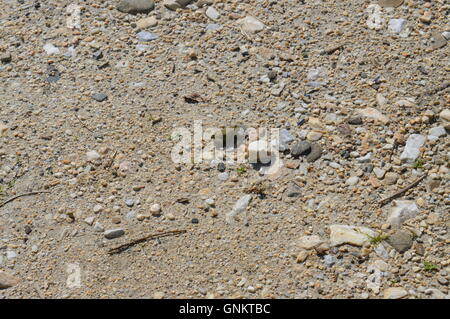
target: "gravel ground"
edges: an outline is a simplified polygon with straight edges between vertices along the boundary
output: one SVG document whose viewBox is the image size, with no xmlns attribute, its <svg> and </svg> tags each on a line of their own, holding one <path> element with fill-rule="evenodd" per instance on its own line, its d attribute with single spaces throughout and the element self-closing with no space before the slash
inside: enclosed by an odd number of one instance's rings
<svg viewBox="0 0 450 319">
<path fill-rule="evenodd" d="M 344 1 L 331 0 L 165 1 L 131 0 L 122 1 L 2 0 L 0 18 L 0 298 L 442 298 L 449 298 L 449 216 L 450 44 L 449 1 L 396 0 Z M 195 121 L 201 121 L 204 127 L 233 128 L 279 128 L 284 141 L 275 146 L 283 166 L 272 175 L 264 174 L 266 166 L 206 160 L 175 164 L 171 154 L 179 139 L 174 130 L 181 127 L 193 132 Z M 176 230 L 186 232 L 144 241 L 113 255 L 108 250 L 142 237 Z M 245 141 L 237 147 L 251 155 L 252 147 Z"/>
</svg>

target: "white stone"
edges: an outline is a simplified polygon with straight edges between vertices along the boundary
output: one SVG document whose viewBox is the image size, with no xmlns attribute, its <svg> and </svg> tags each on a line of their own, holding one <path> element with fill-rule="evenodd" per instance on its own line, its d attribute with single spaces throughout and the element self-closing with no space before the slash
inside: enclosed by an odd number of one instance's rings
<svg viewBox="0 0 450 319">
<path fill-rule="evenodd" d="M 359 182 L 359 178 L 357 176 L 353 176 L 351 177 L 346 180 L 346 184 L 350 186 L 354 186 L 355 185 Z"/>
<path fill-rule="evenodd" d="M 311 235 L 313 236 L 304 236 L 299 239 L 298 244 L 299 247 L 308 250 L 318 246 L 324 242 L 320 237 L 316 235 Z"/>
<path fill-rule="evenodd" d="M 400 33 L 404 30 L 407 21 L 404 19 L 390 19 L 388 27 L 389 31 L 396 33 Z"/>
<path fill-rule="evenodd" d="M 330 242 L 331 246 L 337 246 L 342 244 L 346 244 L 346 243 L 358 246 L 362 246 L 370 241 L 370 237 L 375 237 L 377 234 L 369 228 L 356 226 L 342 225 L 331 225 L 330 228 L 331 233 L 330 234 Z"/>
<path fill-rule="evenodd" d="M 384 24 L 384 20 L 381 15 L 382 14 L 381 7 L 377 4 L 370 4 L 367 8 L 368 17 L 367 22 L 366 22 L 369 29 L 376 30 L 380 30 Z"/>
<path fill-rule="evenodd" d="M 377 167 L 376 166 L 373 170 L 374 173 L 378 179 L 382 179 L 385 175 L 386 171 Z"/>
<path fill-rule="evenodd" d="M 387 219 L 387 223 L 391 225 L 396 228 L 399 228 L 403 222 L 416 216 L 419 214 L 419 209 L 414 201 L 401 200 L 397 200 L 393 202 L 395 206 L 392 209 Z"/>
<path fill-rule="evenodd" d="M 101 156 L 100 155 L 97 151 L 93 150 L 86 153 L 86 154 L 88 161 L 94 161 L 98 160 Z"/>
<path fill-rule="evenodd" d="M 60 53 L 60 50 L 52 44 L 50 43 L 48 43 L 44 45 L 43 48 L 48 55 L 55 55 Z"/>
<path fill-rule="evenodd" d="M 246 16 L 246 17 L 237 21 L 237 24 L 241 26 L 242 31 L 246 32 L 247 33 L 256 33 L 263 30 L 265 26 L 262 22 L 255 18 L 251 16 Z"/>
<path fill-rule="evenodd" d="M 404 150 L 401 155 L 400 158 L 403 162 L 411 163 L 415 161 L 420 155 L 420 149 L 424 144 L 426 140 L 426 137 L 422 135 L 416 134 L 412 134 L 408 139 L 405 146 Z"/>
<path fill-rule="evenodd" d="M 84 222 L 90 226 L 92 226 L 94 222 L 95 218 L 93 217 L 86 217 L 88 218 L 84 219 Z"/>
<path fill-rule="evenodd" d="M 226 216 L 226 220 L 228 223 L 232 223 L 236 216 L 246 210 L 253 196 L 249 195 L 244 195 L 246 196 L 241 197 L 235 204 L 233 208 Z"/>
<path fill-rule="evenodd" d="M 439 127 L 435 127 L 429 130 L 429 136 L 438 138 L 446 135 L 447 134 L 445 128 L 441 126 L 437 126 Z"/>
<path fill-rule="evenodd" d="M 94 231 L 98 232 L 102 232 L 104 231 L 104 227 L 101 223 L 97 222 L 94 225 Z"/>
<path fill-rule="evenodd" d="M 207 17 L 213 20 L 215 20 L 219 19 L 220 15 L 220 13 L 214 8 L 210 6 L 206 11 L 205 13 Z"/>
<path fill-rule="evenodd" d="M 151 205 L 150 211 L 152 214 L 152 215 L 156 216 L 154 215 L 159 215 L 161 211 L 161 208 L 160 204 L 156 204 L 158 203 Z"/>
<path fill-rule="evenodd" d="M 363 109 L 358 111 L 359 114 L 364 117 L 371 118 L 378 121 L 383 122 L 381 123 L 386 124 L 391 120 L 386 116 L 381 113 L 381 112 L 376 109 L 368 107 L 368 108 Z"/>
<path fill-rule="evenodd" d="M 103 209 L 102 205 L 98 204 L 94 206 L 93 211 L 94 213 L 98 213 Z"/>
<path fill-rule="evenodd" d="M 442 111 L 441 112 L 439 115 L 441 119 L 445 121 L 449 121 L 450 123 L 450 109 L 446 109 Z"/>
</svg>

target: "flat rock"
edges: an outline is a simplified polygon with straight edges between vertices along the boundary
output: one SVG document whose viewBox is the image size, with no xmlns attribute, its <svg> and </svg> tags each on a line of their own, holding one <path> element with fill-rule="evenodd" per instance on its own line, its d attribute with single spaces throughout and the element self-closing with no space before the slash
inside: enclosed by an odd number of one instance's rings
<svg viewBox="0 0 450 319">
<path fill-rule="evenodd" d="M 3 271 L 0 271 L 0 289 L 5 289 L 10 288 L 18 284 L 20 280 L 16 277 L 10 274 Z"/>
<path fill-rule="evenodd" d="M 424 144 L 426 140 L 426 137 L 422 135 L 416 134 L 411 134 L 406 142 L 405 148 L 404 149 L 400 157 L 401 161 L 408 163 L 413 163 L 420 155 L 420 149 Z"/>
<path fill-rule="evenodd" d="M 393 288 L 389 288 L 385 289 L 384 294 L 384 299 L 400 299 L 408 295 L 408 293 L 404 288 L 398 287 L 391 287 Z"/>
<path fill-rule="evenodd" d="M 184 8 L 192 2 L 194 0 L 165 0 L 163 3 L 163 4 L 166 8 L 174 11 L 178 9 Z"/>
<path fill-rule="evenodd" d="M 379 0 L 378 4 L 382 7 L 393 7 L 395 8 L 400 6 L 405 1 L 403 0 Z"/>
<path fill-rule="evenodd" d="M 385 124 L 389 123 L 390 119 L 379 111 L 377 109 L 368 107 L 368 108 L 363 109 L 358 111 L 358 112 L 361 116 L 373 119 Z"/>
<path fill-rule="evenodd" d="M 299 247 L 304 249 L 309 250 L 314 248 L 318 246 L 324 242 L 319 236 L 313 235 L 311 236 L 304 236 L 299 239 L 298 244 Z"/>
<path fill-rule="evenodd" d="M 102 93 L 96 93 L 92 95 L 92 98 L 97 101 L 100 102 L 106 101 L 105 100 L 109 97 L 106 94 Z"/>
<path fill-rule="evenodd" d="M 135 14 L 143 13 L 145 14 L 150 12 L 155 8 L 155 4 L 153 0 L 123 0 L 116 6 L 117 10 L 124 13 Z"/>
<path fill-rule="evenodd" d="M 137 37 L 139 41 L 147 42 L 155 40 L 159 38 L 159 36 L 153 33 L 145 31 L 140 31 L 142 32 L 137 33 Z"/>
<path fill-rule="evenodd" d="M 331 225 L 330 228 L 331 233 L 330 234 L 330 242 L 331 246 L 337 246 L 343 244 L 349 244 L 359 246 L 363 246 L 364 244 L 369 242 L 370 238 L 369 236 L 374 237 L 378 234 L 377 233 L 368 228 L 364 227 L 353 226 L 345 225 Z"/>
<path fill-rule="evenodd" d="M 432 34 L 432 38 L 431 49 L 436 50 L 446 46 L 447 42 L 446 38 L 440 33 L 439 32 L 435 32 Z"/>
<path fill-rule="evenodd" d="M 149 17 L 138 20 L 136 23 L 137 28 L 141 30 L 149 27 L 153 27 L 157 25 L 158 24 L 158 20 L 155 17 L 151 16 L 153 17 Z"/>
<path fill-rule="evenodd" d="M 404 29 L 406 25 L 407 21 L 404 19 L 390 19 L 388 27 L 389 31 L 396 33 L 401 33 Z"/>
</svg>

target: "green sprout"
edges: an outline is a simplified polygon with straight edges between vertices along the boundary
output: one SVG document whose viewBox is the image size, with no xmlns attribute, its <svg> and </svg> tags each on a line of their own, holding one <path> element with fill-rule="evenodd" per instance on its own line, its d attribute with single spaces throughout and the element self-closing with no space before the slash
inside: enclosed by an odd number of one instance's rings
<svg viewBox="0 0 450 319">
<path fill-rule="evenodd" d="M 413 167 L 416 169 L 425 167 L 424 166 L 424 160 L 420 158 L 419 158 L 414 162 Z"/>
<path fill-rule="evenodd" d="M 241 175 L 247 172 L 247 171 L 246 167 L 242 166 L 241 165 L 238 169 L 237 167 L 237 174 L 240 175 Z"/>
<path fill-rule="evenodd" d="M 370 243 L 375 246 L 379 245 L 380 243 L 388 238 L 388 235 L 379 233 L 381 234 L 379 234 L 375 236 L 366 235 L 370 238 L 369 239 Z"/>
<path fill-rule="evenodd" d="M 427 271 L 432 271 L 440 269 L 438 267 L 438 266 L 430 262 L 424 260 L 423 263 L 424 269 Z"/>
</svg>

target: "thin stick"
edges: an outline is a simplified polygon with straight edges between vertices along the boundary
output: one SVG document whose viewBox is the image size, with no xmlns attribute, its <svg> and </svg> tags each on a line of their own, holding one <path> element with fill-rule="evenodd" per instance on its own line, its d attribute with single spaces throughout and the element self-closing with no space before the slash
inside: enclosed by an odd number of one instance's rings
<svg viewBox="0 0 450 319">
<path fill-rule="evenodd" d="M 82 120 L 78 117 L 76 113 L 74 113 L 75 116 L 82 126 L 86 129 L 92 133 L 94 133 Z"/>
<path fill-rule="evenodd" d="M 186 230 L 175 230 L 173 231 L 164 232 L 162 233 L 149 235 L 145 237 L 138 239 L 126 244 L 124 244 L 115 248 L 110 249 L 108 252 L 109 255 L 118 254 L 135 245 L 149 240 L 154 239 L 171 236 L 177 235 L 181 234 L 186 233 Z"/>
<path fill-rule="evenodd" d="M 0 204 L 0 208 L 4 206 L 10 202 L 11 202 L 18 198 L 28 196 L 40 194 L 47 193 L 51 193 L 48 191 L 35 191 L 37 192 L 32 192 L 18 195 L 11 198 Z"/>
<path fill-rule="evenodd" d="M 393 195 L 381 200 L 379 203 L 382 207 L 383 206 L 388 203 L 392 200 L 398 197 L 404 193 L 418 185 L 419 183 L 427 177 L 427 173 L 424 174 L 424 175 L 411 184 Z"/>
</svg>

